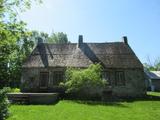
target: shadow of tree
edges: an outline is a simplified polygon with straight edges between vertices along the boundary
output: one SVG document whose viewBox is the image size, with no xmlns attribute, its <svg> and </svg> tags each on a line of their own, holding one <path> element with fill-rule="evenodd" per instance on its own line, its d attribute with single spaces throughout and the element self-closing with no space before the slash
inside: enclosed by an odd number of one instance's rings
<svg viewBox="0 0 160 120">
<path fill-rule="evenodd" d="M 48 106 L 53 105 L 54 105 L 58 104 L 60 100 L 58 99 L 53 102 L 47 103 L 34 103 L 22 104 L 20 105 L 31 105 L 33 106 L 36 105 L 34 106 L 39 105 L 43 106 L 50 105 Z"/>
<path fill-rule="evenodd" d="M 81 104 L 92 105 L 90 106 L 94 105 L 92 106 L 96 105 L 109 106 L 117 107 L 128 108 L 128 106 L 124 104 L 123 103 L 123 102 L 127 102 L 129 103 L 139 101 L 160 101 L 160 96 L 146 95 L 146 96 L 139 98 L 115 98 L 104 101 L 99 101 L 85 100 L 72 99 L 68 100 L 71 101 L 75 103 Z"/>
<path fill-rule="evenodd" d="M 129 107 L 119 102 L 109 102 L 95 101 L 87 101 L 77 100 L 73 100 L 73 102 L 80 104 L 84 104 L 93 106 L 98 105 L 107 106 L 120 107 L 126 108 Z"/>
<path fill-rule="evenodd" d="M 120 100 L 122 101 L 130 102 L 139 101 L 160 101 L 160 96 L 148 95 L 145 96 L 141 98 L 137 98 L 125 99 Z"/>
</svg>

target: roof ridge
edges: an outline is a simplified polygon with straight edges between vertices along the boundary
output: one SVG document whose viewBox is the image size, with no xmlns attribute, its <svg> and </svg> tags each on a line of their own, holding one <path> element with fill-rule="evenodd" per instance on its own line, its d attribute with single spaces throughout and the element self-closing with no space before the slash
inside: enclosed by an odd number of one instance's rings
<svg viewBox="0 0 160 120">
<path fill-rule="evenodd" d="M 85 44 L 112 44 L 121 43 L 125 43 L 121 41 L 116 41 L 118 42 L 82 42 Z M 43 43 L 43 44 L 56 45 L 70 45 L 79 44 L 77 43 Z"/>
</svg>

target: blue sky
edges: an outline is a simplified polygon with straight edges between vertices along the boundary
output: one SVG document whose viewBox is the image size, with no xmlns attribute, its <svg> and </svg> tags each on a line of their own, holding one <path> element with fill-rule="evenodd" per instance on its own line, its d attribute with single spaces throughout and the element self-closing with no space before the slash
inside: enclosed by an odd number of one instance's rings
<svg viewBox="0 0 160 120">
<path fill-rule="evenodd" d="M 160 57 L 159 47 L 160 47 L 160 0 L 43 0 L 43 4 L 39 5 L 33 4 L 32 9 L 24 13 L 20 14 L 20 19 L 26 21 L 28 25 L 27 27 L 32 30 L 36 30 L 46 32 L 50 34 L 52 32 L 64 32 L 68 35 L 68 39 L 72 42 L 77 42 L 79 34 L 83 34 L 85 42 L 104 42 L 117 41 L 121 41 L 122 36 L 127 36 L 129 44 L 135 52 L 136 54 L 143 63 L 148 61 L 148 55 L 153 63 L 156 58 Z"/>
</svg>

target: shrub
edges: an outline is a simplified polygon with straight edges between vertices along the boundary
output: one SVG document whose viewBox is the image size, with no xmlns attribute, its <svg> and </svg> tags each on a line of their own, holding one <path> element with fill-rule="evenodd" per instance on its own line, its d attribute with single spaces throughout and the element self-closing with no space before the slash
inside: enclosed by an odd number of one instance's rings
<svg viewBox="0 0 160 120">
<path fill-rule="evenodd" d="M 67 69 L 65 74 L 66 76 L 66 83 L 65 81 L 64 85 L 66 88 L 66 93 L 67 93 L 73 96 L 73 97 L 77 97 L 83 99 L 92 99 L 101 97 L 102 92 L 106 84 L 106 81 L 101 79 L 102 68 L 100 64 L 92 64 L 86 69 L 81 69 L 69 68 Z"/>
<path fill-rule="evenodd" d="M 20 91 L 20 89 L 18 88 L 12 88 L 8 91 L 14 93 L 19 93 Z"/>
<path fill-rule="evenodd" d="M 5 89 L 0 89 L 0 120 L 2 120 L 6 119 L 9 115 L 9 111 L 8 110 L 9 104 L 6 94 L 9 90 L 9 88 L 3 88 Z"/>
</svg>

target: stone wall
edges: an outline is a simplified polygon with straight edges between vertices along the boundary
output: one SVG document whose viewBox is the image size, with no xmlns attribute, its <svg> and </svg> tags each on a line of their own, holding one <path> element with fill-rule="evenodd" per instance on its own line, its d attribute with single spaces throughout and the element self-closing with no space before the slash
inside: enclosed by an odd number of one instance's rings
<svg viewBox="0 0 160 120">
<path fill-rule="evenodd" d="M 127 97 L 135 97 L 145 95 L 146 91 L 144 75 L 144 73 L 142 69 L 106 69 L 107 72 L 108 70 L 110 74 L 111 86 L 112 95 L 116 96 Z M 49 69 L 43 68 L 30 68 L 28 69 L 23 69 L 22 74 L 21 87 L 21 91 L 24 92 L 54 92 L 61 91 L 61 88 L 58 87 L 53 85 L 53 72 L 56 71 L 63 71 L 66 69 L 64 68 L 47 68 Z M 40 72 L 49 72 L 49 78 L 48 85 L 46 89 L 41 89 L 39 86 Z M 115 73 L 117 71 L 124 71 L 125 81 L 125 85 L 120 86 L 115 84 L 115 78 L 116 80 Z"/>
<path fill-rule="evenodd" d="M 139 69 L 114 69 L 116 70 L 112 70 L 110 75 L 111 80 L 112 92 L 113 96 L 129 97 L 136 97 L 140 96 L 138 97 L 145 95 L 146 93 L 145 81 L 144 76 L 143 70 Z M 115 72 L 117 71 L 124 71 L 125 81 L 125 85 L 120 86 L 116 86 L 115 83 Z"/>
<path fill-rule="evenodd" d="M 24 92 L 31 91 L 29 92 L 34 92 L 35 90 L 35 92 L 39 90 L 37 90 L 39 87 L 39 69 L 33 68 L 31 69 L 24 69 L 22 70 L 21 85 L 21 91 Z"/>
<path fill-rule="evenodd" d="M 53 72 L 56 71 L 64 71 L 64 68 L 27 68 L 29 69 L 24 69 L 22 70 L 21 85 L 21 91 L 24 92 L 54 92 L 54 90 L 59 90 L 59 88 L 57 86 L 53 85 Z M 49 74 L 49 79 L 48 84 L 46 89 L 41 89 L 40 86 L 40 72 L 48 72 Z"/>
</svg>

